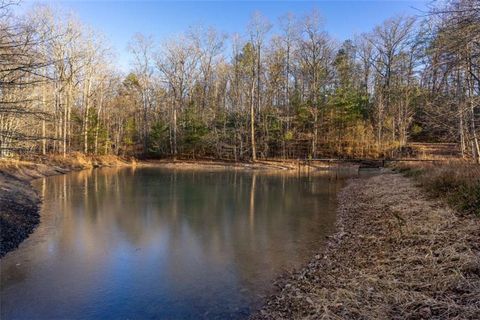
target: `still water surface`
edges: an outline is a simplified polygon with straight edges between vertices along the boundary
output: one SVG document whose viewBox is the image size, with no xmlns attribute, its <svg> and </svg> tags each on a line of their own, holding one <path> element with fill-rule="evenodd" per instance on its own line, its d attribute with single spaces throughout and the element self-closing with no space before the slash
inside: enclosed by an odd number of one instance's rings
<svg viewBox="0 0 480 320">
<path fill-rule="evenodd" d="M 37 180 L 34 184 L 44 198 L 39 227 L 19 248 L 1 259 L 1 319 L 209 319 L 246 318 L 272 289 L 272 280 L 282 273 L 306 263 L 321 246 L 334 224 L 336 195 L 344 182 L 337 172 L 306 176 L 238 171 L 179 171 L 156 168 L 138 168 L 110 169 L 104 168 Z"/>
</svg>

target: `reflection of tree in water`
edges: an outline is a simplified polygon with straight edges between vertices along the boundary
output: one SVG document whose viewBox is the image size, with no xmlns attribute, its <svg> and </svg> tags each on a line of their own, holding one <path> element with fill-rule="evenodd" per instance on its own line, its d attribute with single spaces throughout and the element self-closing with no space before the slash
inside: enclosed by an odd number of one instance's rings
<svg viewBox="0 0 480 320">
<path fill-rule="evenodd" d="M 125 246 L 131 250 L 143 250 L 153 257 L 163 260 L 176 287 L 181 287 L 186 275 L 198 274 L 215 281 L 214 277 L 235 282 L 238 290 L 245 290 L 249 293 L 257 293 L 285 268 L 297 267 L 319 248 L 326 232 L 332 227 L 336 192 L 341 183 L 329 181 L 328 175 L 321 179 L 311 176 L 297 176 L 289 174 L 266 174 L 259 172 L 226 171 L 221 173 L 202 171 L 177 171 L 152 168 L 130 169 L 90 170 L 48 180 L 46 198 L 62 200 L 59 208 L 51 208 L 63 213 L 55 216 L 62 222 L 57 241 L 60 250 L 80 249 L 96 259 L 107 259 L 99 250 L 115 250 Z"/>
</svg>

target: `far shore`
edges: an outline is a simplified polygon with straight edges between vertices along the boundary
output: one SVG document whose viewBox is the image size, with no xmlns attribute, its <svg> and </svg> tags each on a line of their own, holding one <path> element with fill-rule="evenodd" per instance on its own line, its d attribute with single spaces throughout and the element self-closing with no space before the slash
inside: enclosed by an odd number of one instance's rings
<svg viewBox="0 0 480 320">
<path fill-rule="evenodd" d="M 143 160 L 138 162 L 138 166 L 155 167 L 159 167 L 173 169 L 184 169 L 188 170 L 192 169 L 199 170 L 221 170 L 225 169 L 234 170 L 250 170 L 269 171 L 273 172 L 278 171 L 293 171 L 312 172 L 325 169 L 339 167 L 357 168 L 360 166 L 355 163 L 351 163 L 347 161 L 343 162 L 315 161 L 316 162 L 307 163 L 303 160 L 293 160 L 289 159 L 285 160 L 258 160 L 254 162 L 242 161 L 244 162 L 239 162 L 219 160 L 178 160 L 167 159 L 163 160 Z"/>
</svg>

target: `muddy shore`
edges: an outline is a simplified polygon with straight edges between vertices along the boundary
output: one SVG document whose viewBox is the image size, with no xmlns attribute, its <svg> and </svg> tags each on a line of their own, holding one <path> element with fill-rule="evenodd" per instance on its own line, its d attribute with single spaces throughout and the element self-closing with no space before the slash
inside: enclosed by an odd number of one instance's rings
<svg viewBox="0 0 480 320">
<path fill-rule="evenodd" d="M 39 216 L 38 212 L 39 198 L 37 194 L 30 185 L 29 183 L 0 172 L 0 257 L 2 257 L 8 252 L 14 249 L 31 233 L 39 222 Z"/>
<path fill-rule="evenodd" d="M 340 194 L 336 233 L 330 239 L 326 248 L 321 252 L 304 268 L 277 281 L 278 292 L 267 299 L 262 309 L 252 319 L 472 319 L 480 319 L 480 218 L 473 216 L 462 216 L 447 207 L 444 203 L 430 198 L 410 179 L 398 174 L 389 173 L 365 179 L 352 179 Z"/>
</svg>

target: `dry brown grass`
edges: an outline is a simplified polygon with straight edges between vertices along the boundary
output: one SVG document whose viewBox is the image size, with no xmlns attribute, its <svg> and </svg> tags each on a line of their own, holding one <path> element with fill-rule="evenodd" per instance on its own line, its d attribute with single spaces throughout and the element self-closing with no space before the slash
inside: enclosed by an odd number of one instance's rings
<svg viewBox="0 0 480 320">
<path fill-rule="evenodd" d="M 342 192 L 340 199 L 338 230 L 323 253 L 318 255 L 307 267 L 279 282 L 280 292 L 269 299 L 263 310 L 253 317 L 260 319 L 480 319 L 480 219 L 473 216 L 461 216 L 441 203 L 428 198 L 410 179 L 398 174 L 386 174 L 365 180 L 353 180 Z"/>
<path fill-rule="evenodd" d="M 431 163 L 415 163 L 409 162 L 396 165 L 396 169 L 410 177 L 414 178 L 425 191 L 432 196 L 444 199 L 452 207 L 463 213 L 480 215 L 480 166 L 478 165 L 461 161 L 449 161 L 451 162 Z"/>
<path fill-rule="evenodd" d="M 37 155 L 22 156 L 22 158 L 16 158 L 0 159 L 0 173 L 8 174 L 22 180 L 30 180 L 41 177 L 64 173 L 71 171 L 78 170 L 87 169 L 95 167 L 115 167 L 136 164 L 135 159 L 126 159 L 113 156 L 100 156 L 86 155 L 79 153 L 72 153 L 65 156 L 52 154 L 43 156 Z"/>
<path fill-rule="evenodd" d="M 86 168 L 90 168 L 98 166 L 117 166 L 122 165 L 129 164 L 135 159 L 130 159 L 118 157 L 113 155 L 86 155 L 82 153 L 76 152 L 72 152 L 64 156 L 60 154 L 50 154 L 45 156 L 37 155 L 31 155 L 28 157 L 23 157 L 22 159 L 30 161 L 30 162 L 47 164 L 60 166 L 77 169 Z"/>
</svg>

